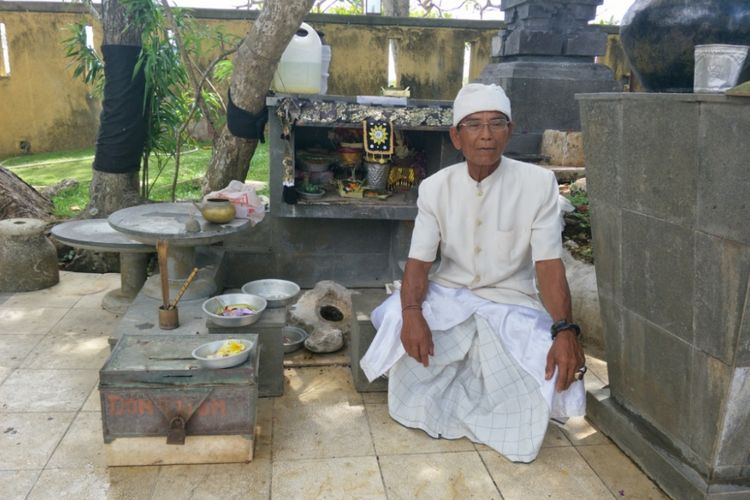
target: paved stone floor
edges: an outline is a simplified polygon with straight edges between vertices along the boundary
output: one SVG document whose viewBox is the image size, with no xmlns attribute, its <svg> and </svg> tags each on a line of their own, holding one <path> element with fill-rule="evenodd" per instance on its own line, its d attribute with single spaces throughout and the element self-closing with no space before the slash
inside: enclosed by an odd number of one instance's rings
<svg viewBox="0 0 750 500">
<path fill-rule="evenodd" d="M 665 498 L 663 494 L 617 447 L 582 418 L 570 420 L 563 429 L 551 424 L 538 460 L 529 465 L 511 463 L 493 451 L 465 440 L 435 440 L 418 430 L 406 429 L 388 418 L 385 394 L 361 394 L 354 391 L 345 354 L 316 357 L 302 352 L 286 360 L 284 397 L 259 400 L 259 434 L 254 462 L 247 464 L 108 468 L 104 465 L 97 382 L 98 371 L 109 353 L 107 338 L 119 318 L 98 307 L 105 292 L 119 286 L 119 276 L 62 272 L 60 283 L 51 289 L 30 293 L 0 294 L 0 497 L 7 499 L 121 499 L 243 498 L 305 499 L 334 498 L 443 499 L 540 499 Z M 607 381 L 606 364 L 591 358 L 587 384 L 600 387 Z"/>
</svg>

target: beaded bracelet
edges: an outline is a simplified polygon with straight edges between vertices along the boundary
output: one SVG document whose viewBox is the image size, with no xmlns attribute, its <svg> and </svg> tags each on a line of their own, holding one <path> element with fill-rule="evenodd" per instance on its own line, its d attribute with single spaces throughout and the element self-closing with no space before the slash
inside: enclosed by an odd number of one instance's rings
<svg viewBox="0 0 750 500">
<path fill-rule="evenodd" d="M 576 338 L 579 338 L 581 334 L 581 329 L 577 324 L 564 320 L 560 320 L 552 324 L 550 329 L 551 337 L 554 341 L 559 332 L 566 330 L 571 330 L 575 332 Z"/>
</svg>

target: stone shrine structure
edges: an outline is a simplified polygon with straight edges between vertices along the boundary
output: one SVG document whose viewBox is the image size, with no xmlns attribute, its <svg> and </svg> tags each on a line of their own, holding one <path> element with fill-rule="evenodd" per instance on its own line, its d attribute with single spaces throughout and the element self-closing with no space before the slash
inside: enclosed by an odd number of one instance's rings
<svg viewBox="0 0 750 500">
<path fill-rule="evenodd" d="M 750 151 L 746 130 L 750 129 L 750 99 L 712 94 L 611 93 L 579 96 L 586 153 L 596 272 L 609 375 L 609 387 L 588 395 L 587 415 L 674 499 L 704 498 L 750 499 L 750 233 L 747 194 L 750 189 L 747 165 Z"/>
<path fill-rule="evenodd" d="M 580 130 L 579 111 L 573 94 L 620 91 L 621 87 L 608 67 L 594 62 L 594 56 L 605 54 L 607 34 L 587 24 L 596 15 L 596 8 L 604 0 L 503 0 L 501 6 L 505 14 L 506 25 L 492 41 L 492 59 L 479 76 L 478 81 L 485 83 L 496 83 L 502 86 L 513 103 L 514 134 L 506 152 L 516 156 L 539 156 L 543 130 Z"/>
</svg>

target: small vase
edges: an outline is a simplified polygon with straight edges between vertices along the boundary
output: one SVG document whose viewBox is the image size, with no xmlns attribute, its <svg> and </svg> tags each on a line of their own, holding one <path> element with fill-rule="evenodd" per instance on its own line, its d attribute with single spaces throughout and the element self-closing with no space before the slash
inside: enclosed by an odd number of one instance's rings
<svg viewBox="0 0 750 500">
<path fill-rule="evenodd" d="M 747 45 L 750 40 L 750 3 L 746 0 L 636 0 L 624 16 L 620 30 L 621 43 L 633 71 L 646 90 L 653 92 L 668 92 L 689 93 L 693 92 L 694 66 L 694 50 L 696 45 L 713 44 Z"/>
<path fill-rule="evenodd" d="M 385 190 L 387 186 L 388 176 L 390 168 L 390 163 L 385 163 L 367 162 L 366 160 L 365 165 L 367 170 L 367 174 L 366 178 L 367 182 L 367 187 L 370 189 L 381 191 Z"/>
</svg>

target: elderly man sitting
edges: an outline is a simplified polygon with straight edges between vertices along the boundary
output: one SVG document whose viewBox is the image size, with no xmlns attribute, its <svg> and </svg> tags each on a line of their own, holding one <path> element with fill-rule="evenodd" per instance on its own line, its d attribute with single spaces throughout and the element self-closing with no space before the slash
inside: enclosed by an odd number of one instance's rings
<svg viewBox="0 0 750 500">
<path fill-rule="evenodd" d="M 503 89 L 495 85 L 469 84 L 460 90 L 454 102 L 454 113 L 450 136 L 455 147 L 462 151 L 466 161 L 445 168 L 420 183 L 418 209 L 400 295 L 394 294 L 371 314 L 378 333 L 360 365 L 371 381 L 387 372 L 389 377 L 388 405 L 391 417 L 406 426 L 418 428 L 437 438 L 467 438 L 490 446 L 513 461 L 528 462 L 536 459 L 550 419 L 584 415 L 585 395 L 581 379 L 585 370 L 583 351 L 578 338 L 581 330 L 572 322 L 570 295 L 563 265 L 558 187 L 553 173 L 537 166 L 502 156 L 512 132 L 511 105 Z M 442 261 L 435 273 L 427 278 L 439 248 Z"/>
</svg>

